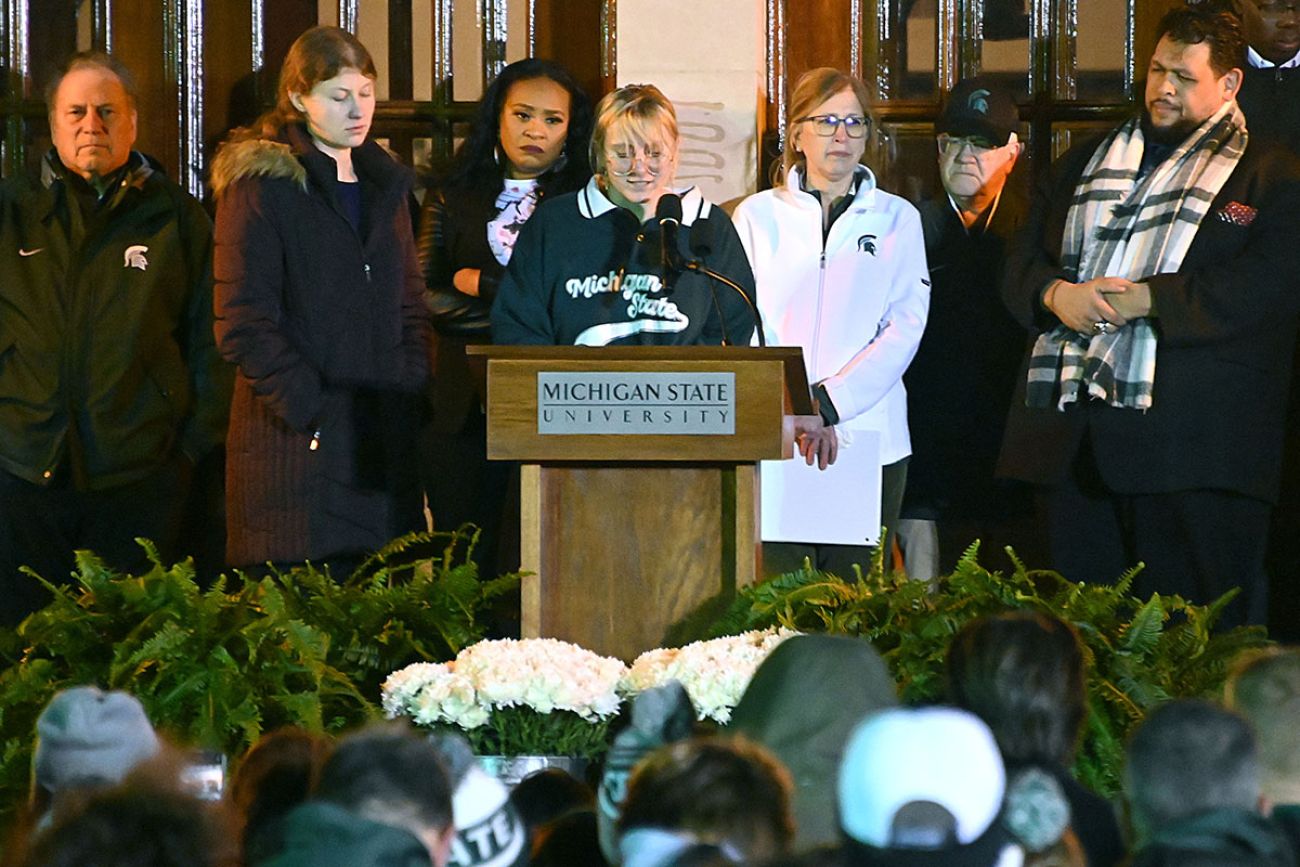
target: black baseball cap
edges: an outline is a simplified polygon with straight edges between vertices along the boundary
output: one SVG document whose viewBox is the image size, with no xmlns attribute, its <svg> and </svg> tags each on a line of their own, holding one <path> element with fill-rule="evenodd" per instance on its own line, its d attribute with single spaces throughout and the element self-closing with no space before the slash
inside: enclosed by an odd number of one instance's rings
<svg viewBox="0 0 1300 867">
<path fill-rule="evenodd" d="M 989 77 L 977 76 L 957 82 L 950 93 L 946 104 L 936 123 L 936 132 L 962 136 L 982 136 L 1000 145 L 1006 144 L 1019 127 L 1019 111 L 1009 92 Z"/>
</svg>

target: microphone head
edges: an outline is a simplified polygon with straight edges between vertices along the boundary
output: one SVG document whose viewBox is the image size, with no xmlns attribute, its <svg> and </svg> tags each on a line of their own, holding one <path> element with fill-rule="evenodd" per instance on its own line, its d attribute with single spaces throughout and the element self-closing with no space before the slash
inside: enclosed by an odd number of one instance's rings
<svg viewBox="0 0 1300 867">
<path fill-rule="evenodd" d="M 680 196 L 673 193 L 666 193 L 660 197 L 656 208 L 655 217 L 657 222 L 662 223 L 666 221 L 672 221 L 680 224 L 683 214 Z"/>
</svg>

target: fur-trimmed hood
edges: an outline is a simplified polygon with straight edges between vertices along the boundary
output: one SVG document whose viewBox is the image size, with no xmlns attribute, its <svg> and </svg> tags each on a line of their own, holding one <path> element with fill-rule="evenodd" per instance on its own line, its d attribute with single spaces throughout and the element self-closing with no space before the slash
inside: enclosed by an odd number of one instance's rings
<svg viewBox="0 0 1300 867">
<path fill-rule="evenodd" d="M 307 170 L 296 156 L 291 144 L 269 139 L 251 138 L 242 140 L 225 142 L 219 149 L 213 161 L 211 173 L 211 185 L 215 196 L 219 198 L 228 187 L 242 178 L 261 176 L 291 179 L 306 192 L 307 186 Z"/>
<path fill-rule="evenodd" d="M 289 124 L 281 129 L 276 137 L 240 138 L 226 142 L 220 147 L 213 162 L 211 185 L 217 198 L 239 179 L 259 176 L 290 179 L 305 193 L 314 185 L 326 189 L 332 187 L 337 167 L 333 159 L 313 146 L 311 137 L 302 124 Z M 371 139 L 352 149 L 353 164 L 358 174 L 379 188 L 398 194 L 408 193 L 414 181 L 413 173 L 403 165 L 396 154 Z"/>
</svg>

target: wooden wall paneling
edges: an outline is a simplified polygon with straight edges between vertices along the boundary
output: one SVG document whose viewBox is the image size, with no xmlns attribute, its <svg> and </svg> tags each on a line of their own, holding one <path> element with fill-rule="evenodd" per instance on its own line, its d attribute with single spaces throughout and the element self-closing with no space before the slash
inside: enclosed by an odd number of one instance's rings
<svg viewBox="0 0 1300 867">
<path fill-rule="evenodd" d="M 390 100 L 412 100 L 414 95 L 413 63 L 412 12 L 412 0 L 388 0 L 388 20 L 389 24 L 388 45 L 388 91 Z"/>
<path fill-rule="evenodd" d="M 93 49 L 112 53 L 113 49 L 112 40 L 112 6 L 113 0 L 83 0 L 91 4 L 91 40 Z"/>
<path fill-rule="evenodd" d="M 1046 111 L 1054 97 L 1051 84 L 1054 67 L 1052 62 L 1054 26 L 1053 0 L 1030 0 L 1030 22 L 1029 127 L 1029 138 L 1024 156 L 1030 175 L 1037 175 L 1039 166 L 1050 166 L 1053 157 L 1052 150 L 1053 141 L 1051 120 Z M 1022 119 L 1026 108 L 1022 106 Z"/>
<path fill-rule="evenodd" d="M 507 47 L 509 11 L 507 7 L 507 0 L 480 0 L 483 25 L 483 47 L 482 54 L 484 86 L 496 78 L 507 63 Z"/>
<path fill-rule="evenodd" d="M 794 3 L 787 3 L 785 14 L 785 56 L 783 65 L 788 89 L 792 89 L 800 76 L 809 69 L 825 66 L 846 70 L 850 68 L 852 57 L 850 38 L 853 31 L 850 0 L 800 0 Z"/>
<path fill-rule="evenodd" d="M 601 29 L 603 0 L 533 0 L 531 14 L 532 56 L 553 60 L 565 66 L 594 101 L 604 93 L 601 60 L 603 48 Z"/>
<path fill-rule="evenodd" d="M 850 74 L 860 79 L 864 76 L 864 64 L 862 54 L 864 39 L 864 21 L 863 6 L 864 0 L 850 0 L 848 13 L 849 19 L 848 45 L 849 51 L 849 62 L 846 68 Z"/>
<path fill-rule="evenodd" d="M 458 112 L 453 99 L 453 57 L 452 0 L 434 0 L 430 6 L 432 43 L 431 48 L 431 86 L 432 102 L 412 103 L 408 121 L 413 137 L 430 138 L 429 162 L 436 168 L 444 167 L 454 151 L 454 122 L 458 116 L 465 116 L 463 112 Z"/>
<path fill-rule="evenodd" d="M 164 56 L 164 47 L 167 43 L 164 16 L 159 14 L 159 3 L 148 0 L 115 0 L 110 9 L 109 32 L 112 53 L 131 70 L 136 79 L 139 95 L 137 149 L 159 161 L 171 178 L 178 179 L 179 154 L 178 149 L 178 95 L 174 80 L 168 75 L 169 59 Z"/>
<path fill-rule="evenodd" d="M 617 76 L 617 0 L 602 0 L 601 4 L 599 25 L 600 43 L 600 63 L 602 83 L 602 93 L 610 92 L 618 87 Z"/>
<path fill-rule="evenodd" d="M 866 85 L 873 101 L 881 101 L 889 99 L 896 89 L 896 76 L 901 54 L 896 35 L 900 21 L 899 4 L 893 0 L 870 3 L 864 14 L 863 39 L 863 68 L 861 77 Z"/>
<path fill-rule="evenodd" d="M 1056 10 L 1056 21 L 1052 40 L 1051 92 L 1055 100 L 1074 101 L 1078 95 L 1077 80 L 1078 0 L 1061 0 Z"/>
<path fill-rule="evenodd" d="M 386 123 L 381 131 L 391 149 L 409 165 L 414 163 L 413 142 L 416 137 L 427 136 L 427 127 L 415 118 L 418 111 L 414 103 L 414 74 L 412 0 L 386 0 L 387 11 L 387 68 L 379 71 L 381 76 L 387 76 L 388 97 L 384 104 L 390 109 L 405 108 L 407 115 L 404 120 Z"/>
<path fill-rule="evenodd" d="M 958 0 L 958 8 L 956 12 L 956 49 L 957 63 L 955 69 L 957 80 L 978 75 L 982 69 L 982 48 L 984 41 L 984 18 L 985 0 Z"/>
<path fill-rule="evenodd" d="M 452 102 L 452 26 L 451 22 L 452 4 L 451 0 L 434 0 L 431 9 L 433 20 L 431 24 L 432 40 L 432 70 L 433 80 L 431 89 L 434 107 L 444 108 Z"/>
<path fill-rule="evenodd" d="M 786 117 L 787 87 L 786 64 L 786 0 L 767 0 L 767 10 L 765 26 L 766 56 L 766 87 L 765 128 L 760 137 L 760 172 L 759 189 L 764 187 L 763 179 L 770 177 L 769 168 L 772 160 L 779 157 L 783 147 L 787 121 Z"/>
<path fill-rule="evenodd" d="M 205 11 L 203 47 L 204 104 L 202 138 L 204 164 L 209 166 L 216 148 L 232 128 L 251 124 L 261 112 L 257 83 L 259 71 L 264 62 L 263 45 L 265 20 L 262 16 L 262 0 L 223 0 L 219 13 L 210 2 Z"/>
<path fill-rule="evenodd" d="M 359 13 L 359 0 L 338 0 L 338 26 L 342 29 L 346 30 L 355 35 L 358 29 Z"/>
<path fill-rule="evenodd" d="M 26 94 L 32 99 L 44 100 L 45 87 L 60 64 L 69 56 L 77 51 L 77 16 L 80 3 L 76 0 L 26 0 L 38 14 L 30 14 L 28 18 L 28 36 L 26 40 L 29 54 L 28 71 L 29 87 Z"/>
<path fill-rule="evenodd" d="M 766 12 L 767 80 L 766 129 L 760 138 L 759 189 L 767 187 L 772 164 L 780 159 L 788 119 L 786 115 L 790 92 L 803 73 L 816 67 L 831 66 L 844 70 L 856 69 L 861 74 L 874 74 L 872 49 L 878 46 L 878 33 L 867 36 L 868 29 L 877 16 L 864 12 L 862 0 L 800 0 L 792 5 L 788 0 L 768 0 Z M 878 0 L 867 0 L 874 6 Z"/>
<path fill-rule="evenodd" d="M 261 109 L 269 108 L 274 102 L 279 73 L 288 49 L 300 34 L 318 23 L 318 6 L 316 0 L 252 0 L 262 6 L 261 26 L 262 30 L 261 63 L 255 79 L 257 101 Z"/>
<path fill-rule="evenodd" d="M 194 196 L 203 197 L 206 169 L 204 142 L 205 95 L 203 62 L 204 0 L 172 0 L 164 5 L 164 57 L 167 64 L 166 70 L 175 90 L 176 106 L 177 157 L 174 179 Z"/>
<path fill-rule="evenodd" d="M 938 88 L 941 93 L 948 92 L 961 76 L 960 65 L 964 32 L 959 24 L 961 8 L 965 5 L 959 0 L 937 0 L 936 34 L 937 38 L 937 52 L 936 75 Z"/>
<path fill-rule="evenodd" d="M 1156 31 L 1159 20 L 1166 13 L 1180 4 L 1180 0 L 1138 0 L 1135 5 L 1134 16 L 1134 47 L 1133 54 L 1136 66 L 1136 78 L 1140 81 L 1145 79 L 1147 66 L 1156 44 Z M 1141 97 L 1139 90 L 1135 95 Z"/>
<path fill-rule="evenodd" d="M 21 168 L 25 159 L 25 128 L 24 109 L 29 81 L 28 45 L 27 40 L 29 8 L 26 0 L 3 0 L 0 4 L 0 13 L 3 17 L 4 33 L 0 43 L 0 69 L 3 73 L 3 79 L 0 83 L 0 118 L 3 122 L 3 132 L 0 138 L 0 171 L 7 176 Z"/>
<path fill-rule="evenodd" d="M 1138 59 L 1140 51 L 1137 40 L 1137 10 L 1138 0 L 1126 0 L 1126 26 L 1125 35 L 1126 59 L 1124 71 L 1124 93 L 1127 99 L 1131 100 L 1137 96 L 1136 85 L 1139 75 L 1139 69 L 1145 70 L 1147 63 Z"/>
</svg>

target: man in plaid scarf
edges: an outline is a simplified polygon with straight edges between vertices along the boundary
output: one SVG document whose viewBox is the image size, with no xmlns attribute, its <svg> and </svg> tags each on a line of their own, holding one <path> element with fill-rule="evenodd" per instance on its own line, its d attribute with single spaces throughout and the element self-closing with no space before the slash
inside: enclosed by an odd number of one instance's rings
<svg viewBox="0 0 1300 867">
<path fill-rule="evenodd" d="M 1203 9 L 1177 9 L 1163 17 L 1148 72 L 1144 113 L 1063 155 L 1037 199 L 1009 261 L 1003 297 L 1036 339 L 1009 419 L 1001 461 L 1002 473 L 1042 487 L 1055 569 L 1078 581 L 1112 580 L 1140 562 L 1146 564 L 1134 583 L 1138 594 L 1173 593 L 1206 604 L 1236 586 L 1244 591 L 1225 611 L 1221 624 L 1264 623 L 1267 600 L 1263 561 L 1271 503 L 1276 496 L 1283 416 L 1300 300 L 1300 176 L 1292 157 L 1251 140 L 1237 100 L 1246 48 L 1236 17 Z"/>
</svg>

